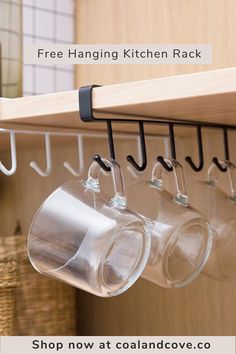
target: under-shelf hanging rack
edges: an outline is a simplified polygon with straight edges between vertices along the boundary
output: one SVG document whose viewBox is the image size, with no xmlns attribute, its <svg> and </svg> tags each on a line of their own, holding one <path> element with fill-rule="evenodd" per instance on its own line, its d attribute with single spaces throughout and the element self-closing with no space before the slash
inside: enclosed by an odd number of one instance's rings
<svg viewBox="0 0 236 354">
<path fill-rule="evenodd" d="M 99 85 L 82 86 L 79 90 L 79 103 L 81 120 L 85 122 L 106 122 L 107 126 L 107 135 L 110 158 L 115 159 L 115 150 L 113 137 L 112 124 L 113 122 L 118 123 L 127 123 L 138 124 L 142 157 L 142 165 L 138 165 L 132 156 L 128 154 L 127 159 L 137 171 L 144 171 L 147 165 L 147 159 L 144 124 L 168 125 L 169 129 L 169 133 L 171 153 L 171 158 L 176 159 L 175 137 L 174 130 L 174 126 L 187 126 L 196 128 L 199 159 L 198 164 L 195 164 L 189 155 L 185 159 L 192 169 L 197 172 L 201 171 L 204 166 L 204 159 L 202 135 L 202 128 L 211 128 L 222 129 L 223 133 L 223 141 L 224 145 L 225 161 L 229 161 L 230 159 L 229 153 L 228 130 L 236 130 L 236 125 L 221 124 L 208 122 L 185 120 L 166 118 L 159 118 L 157 117 L 155 121 L 143 117 L 135 119 L 103 118 L 98 119 L 94 116 L 93 111 L 92 92 L 94 87 L 99 87 Z M 227 171 L 227 165 L 223 164 L 217 157 L 213 157 L 212 161 L 216 164 L 220 171 L 225 172 Z M 106 171 L 110 171 L 110 167 L 106 166 L 102 160 L 101 156 L 96 154 L 93 158 Z M 171 171 L 172 167 L 167 164 L 163 156 L 158 156 L 157 159 L 167 171 Z"/>
</svg>

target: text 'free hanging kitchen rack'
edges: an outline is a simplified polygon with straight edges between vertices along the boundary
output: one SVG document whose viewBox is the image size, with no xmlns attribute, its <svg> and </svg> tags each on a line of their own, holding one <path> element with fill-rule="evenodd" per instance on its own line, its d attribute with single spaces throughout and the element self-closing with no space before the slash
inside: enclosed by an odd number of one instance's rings
<svg viewBox="0 0 236 354">
<path fill-rule="evenodd" d="M 83 122 L 106 122 L 107 130 L 108 145 L 110 158 L 115 160 L 116 156 L 113 136 L 112 123 L 127 123 L 138 124 L 142 158 L 142 164 L 140 165 L 134 160 L 133 156 L 129 155 L 126 158 L 129 163 L 138 171 L 145 171 L 147 164 L 147 155 L 145 139 L 145 133 L 144 124 L 153 124 L 168 125 L 171 151 L 171 158 L 176 160 L 176 152 L 175 141 L 174 126 L 188 126 L 196 128 L 199 159 L 198 163 L 196 165 L 191 157 L 187 156 L 185 159 L 194 171 L 198 172 L 202 170 L 204 166 L 204 157 L 202 135 L 202 128 L 214 128 L 221 129 L 223 133 L 224 153 L 224 161 L 220 161 L 217 157 L 213 157 L 212 161 L 215 163 L 219 170 L 223 172 L 227 172 L 227 164 L 224 163 L 230 161 L 228 130 L 236 130 L 236 126 L 232 125 L 186 120 L 182 121 L 177 119 L 165 118 L 156 118 L 155 120 L 145 119 L 143 117 L 135 119 L 103 118 L 96 119 L 93 113 L 93 103 L 92 96 L 93 88 L 101 86 L 98 85 L 82 86 L 79 91 L 79 98 L 80 116 Z M 106 171 L 110 171 L 110 167 L 105 164 L 100 155 L 94 155 L 93 159 L 98 162 L 102 169 Z M 172 171 L 172 167 L 167 164 L 163 156 L 158 156 L 157 159 L 167 171 Z"/>
</svg>

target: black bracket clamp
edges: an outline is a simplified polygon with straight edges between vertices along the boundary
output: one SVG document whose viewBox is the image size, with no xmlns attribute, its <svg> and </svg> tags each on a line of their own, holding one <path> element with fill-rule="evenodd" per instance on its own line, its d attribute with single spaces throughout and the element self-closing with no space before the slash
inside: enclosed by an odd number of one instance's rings
<svg viewBox="0 0 236 354">
<path fill-rule="evenodd" d="M 97 119 L 93 116 L 93 111 L 92 94 L 93 88 L 100 87 L 102 86 L 98 85 L 91 85 L 89 86 L 84 86 L 79 89 L 79 100 L 80 116 L 81 120 L 85 122 L 89 122 Z"/>
<path fill-rule="evenodd" d="M 79 101 L 80 117 L 83 122 L 90 122 L 96 120 L 96 119 L 93 114 L 92 92 L 94 87 L 102 87 L 99 85 L 91 85 L 89 86 L 85 86 L 80 88 L 79 93 Z M 112 121 L 110 120 L 106 120 L 107 125 L 108 143 L 109 148 L 110 158 L 115 159 L 115 155 L 114 142 L 112 128 Z M 93 160 L 97 162 L 100 166 L 101 168 L 107 172 L 111 171 L 111 168 L 104 163 L 100 155 L 97 154 L 93 156 Z"/>
</svg>

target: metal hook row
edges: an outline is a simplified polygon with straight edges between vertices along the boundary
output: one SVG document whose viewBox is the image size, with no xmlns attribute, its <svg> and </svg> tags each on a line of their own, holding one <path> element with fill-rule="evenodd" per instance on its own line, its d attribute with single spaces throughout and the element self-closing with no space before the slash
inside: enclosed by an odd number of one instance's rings
<svg viewBox="0 0 236 354">
<path fill-rule="evenodd" d="M 47 132 L 43 133 L 42 132 L 22 131 L 17 131 L 17 133 L 29 134 L 44 134 L 45 138 L 45 148 L 46 164 L 46 168 L 42 169 L 37 162 L 33 161 L 30 162 L 30 166 L 42 177 L 47 177 L 51 173 L 52 167 L 51 141 L 51 135 L 60 135 L 77 136 L 78 150 L 79 163 L 80 169 L 74 169 L 69 162 L 65 161 L 63 164 L 66 169 L 73 175 L 78 177 L 82 173 L 84 168 L 83 153 L 83 138 L 82 134 L 66 133 L 51 133 Z M 10 143 L 11 163 L 11 167 L 7 168 L 0 160 L 0 172 L 8 176 L 12 175 L 16 172 L 17 166 L 16 140 L 15 131 L 11 130 L 4 129 L 0 129 L 1 132 L 9 132 L 10 136 Z"/>
<path fill-rule="evenodd" d="M 7 176 L 11 176 L 16 172 L 17 166 L 16 134 L 39 135 L 44 136 L 44 141 L 45 157 L 46 167 L 42 169 L 36 161 L 31 161 L 30 165 L 39 175 L 43 177 L 47 177 L 51 173 L 52 167 L 52 157 L 51 140 L 51 136 L 71 136 L 77 138 L 77 145 L 79 168 L 73 168 L 71 164 L 67 161 L 64 162 L 63 165 L 73 176 L 78 177 L 84 172 L 84 137 L 95 137 L 106 138 L 107 136 L 106 134 L 99 132 L 80 133 L 68 132 L 59 132 L 61 131 L 51 132 L 34 131 L 26 130 L 15 130 L 0 128 L 0 133 L 8 133 L 10 137 L 10 145 L 11 163 L 11 167 L 7 168 L 0 160 L 0 172 Z M 113 138 L 112 128 L 110 122 L 108 122 L 107 125 L 108 130 L 111 137 L 109 140 L 110 152 L 111 156 L 115 157 Z M 116 137 L 119 138 L 126 138 L 133 139 L 137 142 L 137 137 L 133 135 L 125 134 L 117 134 Z M 104 166 L 104 170 L 108 171 L 109 169 L 106 165 L 101 162 Z M 99 162 L 100 160 L 98 155 Z"/>
<path fill-rule="evenodd" d="M 202 139 L 202 126 L 200 125 L 196 125 L 197 134 L 198 156 L 199 158 L 198 165 L 195 164 L 190 156 L 185 157 L 186 161 L 195 172 L 198 172 L 202 170 L 204 166 L 203 142 Z M 175 141 L 174 134 L 174 123 L 169 123 L 169 131 L 171 150 L 171 158 L 176 159 Z M 222 127 L 223 130 L 224 144 L 225 160 L 228 161 L 230 160 L 229 154 L 228 135 L 228 131 L 227 127 Z M 227 171 L 227 167 L 223 166 L 222 164 L 217 157 L 213 157 L 212 160 L 221 172 L 225 172 Z M 171 167 L 167 165 L 163 157 L 159 156 L 157 159 L 163 166 L 167 171 L 171 171 L 172 169 Z"/>
<path fill-rule="evenodd" d="M 30 165 L 40 176 L 45 177 L 51 173 L 52 167 L 51 144 L 50 136 L 54 133 L 44 132 L 45 140 L 46 169 L 42 169 L 35 161 L 30 162 Z M 147 165 L 147 157 L 144 127 L 144 122 L 140 121 L 139 123 L 139 137 L 141 149 L 142 162 L 140 166 L 131 155 L 127 155 L 127 161 L 138 171 L 144 171 Z M 79 177 L 82 173 L 84 168 L 83 151 L 83 134 L 65 133 L 56 133 L 56 135 L 76 135 L 77 139 L 78 153 L 80 165 L 80 169 L 74 169 L 69 162 L 65 161 L 63 164 L 66 169 L 74 176 Z M 16 144 L 15 131 L 9 130 L 10 137 L 11 167 L 7 168 L 0 160 L 0 171 L 7 176 L 13 175 L 16 171 L 17 167 Z M 185 157 L 187 162 L 194 171 L 198 172 L 202 170 L 204 166 L 203 144 L 202 139 L 202 126 L 196 125 L 197 133 L 198 152 L 199 158 L 198 165 L 195 164 L 190 156 Z M 115 160 L 115 153 L 112 126 L 112 120 L 107 120 L 107 133 L 110 157 Z M 175 137 L 174 132 L 174 123 L 168 123 L 169 127 L 169 132 L 171 152 L 171 158 L 176 159 Z M 229 152 L 228 133 L 227 127 L 222 127 L 223 131 L 224 145 L 225 160 L 228 161 L 230 160 Z M 94 158 L 105 171 L 110 171 L 110 168 L 102 160 L 100 155 L 95 155 Z M 225 172 L 227 171 L 227 167 L 221 163 L 217 157 L 213 157 L 212 161 L 216 164 L 220 171 Z M 162 156 L 158 156 L 157 159 L 167 171 L 171 171 L 172 167 L 167 164 Z M 21 131 L 17 131 L 23 133 L 36 133 L 38 132 Z M 2 129 L 0 131 L 6 131 L 8 130 Z"/>
<path fill-rule="evenodd" d="M 126 158 L 137 171 L 144 171 L 147 165 L 147 158 L 145 137 L 144 128 L 144 122 L 139 120 L 139 133 L 141 149 L 142 160 L 142 164 L 140 165 L 135 161 L 132 155 L 128 155 Z M 204 166 L 204 155 L 203 151 L 202 130 L 202 125 L 196 125 L 197 140 L 198 150 L 198 155 L 199 159 L 198 164 L 195 164 L 190 156 L 185 157 L 186 161 L 195 172 L 198 172 L 202 170 Z M 112 120 L 107 120 L 107 130 L 108 142 L 110 157 L 115 160 L 115 155 L 113 135 L 112 128 Z M 169 125 L 169 133 L 171 153 L 171 158 L 176 159 L 175 135 L 174 132 L 174 124 L 178 124 L 171 122 L 164 123 Z M 229 154 L 228 131 L 227 127 L 222 127 L 223 131 L 224 145 L 225 160 L 228 161 L 230 160 Z M 94 155 L 94 160 L 98 162 L 101 167 L 106 171 L 110 171 L 110 167 L 106 166 L 102 159 L 100 155 Z M 158 156 L 157 159 L 167 171 L 172 171 L 172 167 L 167 164 L 163 156 Z M 223 166 L 217 157 L 213 157 L 212 162 L 216 164 L 220 171 L 225 172 L 227 171 L 227 167 Z"/>
<path fill-rule="evenodd" d="M 147 165 L 147 158 L 145 138 L 144 127 L 144 123 L 168 124 L 169 128 L 169 133 L 171 152 L 171 157 L 176 160 L 176 154 L 174 130 L 174 125 L 189 126 L 195 126 L 197 130 L 197 139 L 199 160 L 197 165 L 195 164 L 189 155 L 185 159 L 192 169 L 197 172 L 201 171 L 204 166 L 203 141 L 202 140 L 202 127 L 223 129 L 225 160 L 229 161 L 228 129 L 236 129 L 236 126 L 230 126 L 211 123 L 188 121 L 183 121 L 171 119 L 158 119 L 155 121 L 146 119 L 144 120 L 133 120 L 126 118 L 128 119 L 115 119 L 115 122 L 120 122 L 138 123 L 139 127 L 139 133 L 141 148 L 142 160 L 142 164 L 140 165 L 134 160 L 133 156 L 129 155 L 126 158 L 137 171 L 143 171 Z M 106 121 L 107 125 L 107 131 L 109 151 L 111 159 L 115 159 L 115 154 L 112 127 L 112 119 L 98 119 L 93 115 L 92 92 L 93 88 L 99 85 L 92 85 L 90 86 L 81 87 L 79 91 L 79 97 L 80 117 L 85 122 L 98 121 L 102 122 Z M 94 158 L 105 171 L 110 171 L 110 168 L 104 164 L 100 155 L 95 155 Z M 220 171 L 224 172 L 227 171 L 227 167 L 223 166 L 217 157 L 213 157 L 212 161 L 216 164 Z M 162 156 L 158 156 L 157 159 L 167 171 L 171 171 L 172 167 L 167 164 Z"/>
</svg>

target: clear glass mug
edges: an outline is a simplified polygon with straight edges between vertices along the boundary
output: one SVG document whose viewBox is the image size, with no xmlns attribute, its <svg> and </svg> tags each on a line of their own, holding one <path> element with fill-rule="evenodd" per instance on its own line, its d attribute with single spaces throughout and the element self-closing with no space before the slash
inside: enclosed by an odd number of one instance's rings
<svg viewBox="0 0 236 354">
<path fill-rule="evenodd" d="M 192 208 L 188 203 L 183 172 L 181 164 L 175 160 L 171 159 L 165 159 L 166 163 L 173 168 L 174 177 L 177 191 L 175 196 L 165 190 L 163 180 L 163 176 L 166 171 L 159 162 L 154 167 L 151 180 L 145 181 L 139 181 L 127 187 L 127 198 L 129 206 L 142 216 L 147 218 L 147 223 L 149 227 L 151 235 L 151 250 L 148 262 L 142 277 L 159 285 L 165 287 L 183 287 L 193 280 L 201 271 L 205 265 L 210 253 L 211 245 L 211 237 L 208 223 L 201 213 Z"/>
<path fill-rule="evenodd" d="M 197 181 L 191 185 L 189 196 L 192 204 L 208 218 L 212 232 L 213 238 L 213 242 L 212 251 L 204 271 L 205 273 L 214 278 L 220 280 L 236 280 L 236 204 L 235 181 L 236 166 L 228 161 L 221 161 L 222 166 L 227 167 L 227 173 L 229 180 L 230 190 L 230 194 L 227 194 L 218 188 L 218 184 L 217 175 L 219 171 L 216 165 L 212 164 L 209 169 L 207 175 L 207 179 L 204 181 Z"/>
<path fill-rule="evenodd" d="M 100 189 L 98 176 L 101 169 L 96 161 L 90 166 L 87 181 L 72 181 L 55 190 L 46 200 L 35 215 L 30 228 L 28 240 L 28 252 L 31 263 L 37 271 L 44 275 L 55 278 L 99 296 L 107 297 L 121 294 L 126 290 L 136 281 L 143 271 L 148 259 L 150 250 L 150 235 L 145 222 L 140 216 L 127 209 L 124 188 L 123 174 L 117 162 L 104 160 L 111 168 L 115 191 L 115 196 L 110 198 L 103 194 Z"/>
</svg>

